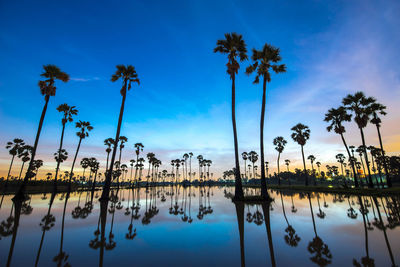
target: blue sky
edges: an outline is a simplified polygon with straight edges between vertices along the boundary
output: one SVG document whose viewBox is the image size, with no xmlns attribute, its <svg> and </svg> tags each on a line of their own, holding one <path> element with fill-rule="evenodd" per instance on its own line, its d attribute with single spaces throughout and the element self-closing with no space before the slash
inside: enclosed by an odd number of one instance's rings
<svg viewBox="0 0 400 267">
<path fill-rule="evenodd" d="M 81 156 L 94 156 L 104 161 L 103 139 L 114 136 L 121 98 L 119 93 L 120 83 L 111 83 L 110 78 L 117 64 L 133 64 L 142 82 L 128 93 L 122 132 L 129 140 L 124 160 L 128 161 L 133 155 L 132 148 L 134 143 L 143 142 L 146 152 L 155 152 L 164 163 L 191 151 L 213 160 L 215 173 L 233 167 L 233 142 L 230 117 L 230 81 L 225 72 L 226 57 L 212 52 L 217 39 L 221 39 L 226 31 L 242 33 L 249 49 L 261 47 L 265 42 L 280 47 L 283 61 L 287 66 L 287 73 L 273 76 L 268 86 L 265 142 L 267 158 L 271 163 L 277 161 L 271 140 L 280 134 L 290 141 L 281 158 L 290 158 L 294 165 L 300 162 L 299 147 L 290 140 L 290 128 L 299 121 L 311 127 L 311 138 L 305 150 L 306 155 L 313 153 L 319 160 L 325 162 L 334 161 L 334 155 L 343 151 L 339 137 L 326 132 L 323 116 L 328 109 L 339 105 L 344 94 L 362 90 L 388 106 L 388 115 L 384 120 L 383 136 L 388 151 L 395 153 L 400 151 L 400 136 L 395 126 L 400 120 L 399 112 L 400 88 L 399 48 L 400 2 L 394 1 L 230 1 L 2 1 L 0 7 L 0 121 L 3 126 L 0 135 L 1 144 L 19 136 L 32 144 L 43 103 L 37 84 L 42 65 L 55 64 L 71 75 L 71 81 L 65 84 L 58 83 L 57 94 L 51 99 L 42 134 L 38 158 L 49 159 L 56 149 L 61 131 L 60 116 L 55 109 L 61 103 L 78 106 L 79 112 L 77 119 L 90 121 L 95 128 L 83 145 Z M 259 150 L 258 139 L 261 96 L 261 85 L 252 85 L 252 78 L 242 74 L 249 62 L 244 62 L 237 80 L 237 119 L 240 151 Z M 66 133 L 66 146 L 71 155 L 77 142 L 74 125 L 69 124 Z M 357 129 L 351 123 L 348 127 L 348 138 L 352 144 L 360 145 Z M 9 159 L 5 149 L 0 150 L 1 176 Z M 377 145 L 374 129 L 370 126 L 367 131 L 368 142 Z M 43 166 L 43 171 L 53 168 L 56 163 L 52 160 Z"/>
</svg>

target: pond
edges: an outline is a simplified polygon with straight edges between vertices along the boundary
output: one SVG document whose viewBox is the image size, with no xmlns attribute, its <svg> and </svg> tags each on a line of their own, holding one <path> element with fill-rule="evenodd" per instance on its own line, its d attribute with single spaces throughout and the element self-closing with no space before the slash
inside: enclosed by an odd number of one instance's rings
<svg viewBox="0 0 400 267">
<path fill-rule="evenodd" d="M 72 192 L 69 196 L 65 193 L 51 194 L 35 194 L 22 204 L 18 227 L 14 227 L 15 221 L 15 208 L 10 195 L 3 196 L 0 212 L 0 266 L 100 266 L 242 266 L 391 266 L 400 263 L 400 197 L 377 197 L 314 193 L 300 193 L 285 191 L 270 191 L 273 202 L 264 204 L 232 202 L 233 187 L 181 187 L 177 186 L 114 190 L 105 212 L 98 199 L 102 192 L 80 191 Z M 259 195 L 258 189 L 244 189 L 247 195 Z"/>
</svg>

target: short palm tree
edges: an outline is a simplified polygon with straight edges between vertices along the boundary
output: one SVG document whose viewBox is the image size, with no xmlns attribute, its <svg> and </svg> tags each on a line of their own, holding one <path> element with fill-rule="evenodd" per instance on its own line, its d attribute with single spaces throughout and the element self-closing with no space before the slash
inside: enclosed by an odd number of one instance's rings
<svg viewBox="0 0 400 267">
<path fill-rule="evenodd" d="M 243 193 L 239 162 L 238 143 L 236 124 L 235 105 L 235 75 L 237 74 L 240 67 L 238 60 L 243 61 L 247 59 L 247 51 L 245 42 L 240 34 L 234 33 L 225 33 L 225 39 L 217 40 L 217 45 L 214 49 L 215 54 L 216 52 L 228 55 L 227 72 L 232 82 L 232 103 L 231 107 L 232 115 L 232 122 L 234 139 L 235 161 L 235 198 L 240 199 L 244 197 Z"/>
<path fill-rule="evenodd" d="M 342 102 L 346 109 L 354 113 L 354 119 L 360 131 L 362 142 L 364 149 L 364 153 L 365 161 L 367 166 L 368 174 L 368 185 L 370 188 L 374 186 L 373 185 L 371 174 L 369 166 L 368 156 L 366 150 L 366 144 L 363 130 L 367 125 L 372 112 L 371 106 L 375 101 L 375 99 L 371 97 L 366 97 L 363 92 L 357 92 L 353 95 L 349 94 L 342 100 Z"/>
<path fill-rule="evenodd" d="M 18 181 L 21 177 L 22 172 L 24 168 L 25 163 L 29 161 L 32 154 L 33 147 L 29 145 L 24 145 L 22 149 L 22 151 L 18 156 L 22 161 L 23 162 L 21 167 L 18 179 Z"/>
<path fill-rule="evenodd" d="M 250 151 L 248 155 L 249 157 L 250 162 L 252 162 L 253 176 L 254 179 L 255 177 L 255 164 L 258 160 L 258 154 L 254 151 Z"/>
<path fill-rule="evenodd" d="M 106 171 L 107 173 L 109 160 L 109 155 L 112 150 L 111 147 L 114 143 L 114 139 L 112 138 L 108 138 L 104 140 L 104 145 L 107 146 L 106 151 L 107 155 L 106 166 Z"/>
<path fill-rule="evenodd" d="M 198 155 L 197 158 L 199 165 L 199 182 L 202 178 L 201 165 L 202 159 L 203 161 L 203 157 L 202 155 Z"/>
<path fill-rule="evenodd" d="M 193 153 L 191 152 L 189 152 L 189 180 L 191 183 L 192 171 L 191 164 L 191 160 L 193 156 Z"/>
<path fill-rule="evenodd" d="M 65 82 L 69 82 L 69 75 L 66 73 L 60 70 L 57 66 L 53 65 L 43 65 L 44 72 L 40 75 L 47 79 L 39 81 L 38 86 L 39 84 L 41 94 L 45 97 L 45 104 L 42 111 L 32 151 L 32 155 L 23 182 L 20 187 L 15 196 L 16 199 L 23 199 L 26 185 L 29 179 L 34 175 L 32 171 L 32 164 L 35 158 L 37 148 L 41 131 L 43 124 L 50 96 L 55 96 L 56 91 L 55 80 L 59 80 Z"/>
<path fill-rule="evenodd" d="M 354 177 L 355 187 L 359 187 L 355 165 L 353 160 L 354 156 L 350 153 L 350 148 L 347 144 L 344 137 L 345 129 L 344 125 L 343 127 L 343 122 L 350 121 L 351 121 L 351 114 L 348 114 L 346 108 L 341 106 L 342 107 L 337 108 L 333 108 L 329 109 L 327 113 L 325 115 L 325 119 L 323 120 L 331 124 L 326 128 L 328 132 L 334 130 L 335 133 L 340 135 L 343 143 L 345 147 L 349 158 L 353 173 Z"/>
<path fill-rule="evenodd" d="M 382 156 L 385 157 L 385 152 L 383 146 L 380 130 L 381 124 L 382 122 L 379 116 L 380 115 L 386 115 L 386 106 L 383 105 L 375 102 L 370 106 L 372 114 L 372 116 L 371 123 L 375 125 L 376 126 L 379 140 Z M 387 183 L 388 187 L 392 187 L 392 183 L 386 160 L 383 160 L 383 166 L 385 171 Z"/>
<path fill-rule="evenodd" d="M 287 167 L 287 171 L 289 172 L 290 159 L 289 161 L 289 159 L 285 159 L 285 163 Z"/>
<path fill-rule="evenodd" d="M 266 88 L 267 82 L 271 82 L 271 71 L 277 73 L 281 73 L 286 72 L 286 66 L 283 64 L 278 64 L 279 60 L 281 62 L 280 49 L 266 43 L 261 50 L 253 49 L 251 58 L 253 62 L 251 65 L 246 68 L 246 74 L 250 75 L 251 73 L 256 72 L 255 78 L 253 82 L 254 84 L 258 84 L 261 77 L 263 80 L 263 84 L 262 105 L 261 109 L 260 130 L 260 140 L 261 168 L 261 192 L 264 197 L 268 197 L 266 185 L 265 173 L 264 166 L 264 120 L 265 116 L 266 96 Z"/>
<path fill-rule="evenodd" d="M 73 171 L 74 169 L 75 164 L 79 151 L 82 140 L 89 136 L 89 133 L 92 129 L 93 131 L 93 126 L 91 126 L 90 122 L 82 121 L 77 121 L 75 127 L 79 129 L 77 133 L 76 131 L 76 134 L 79 138 L 78 146 L 77 147 L 72 164 L 70 173 L 68 174 L 70 175 L 69 180 L 69 185 L 71 182 L 72 178 L 74 175 Z"/>
<path fill-rule="evenodd" d="M 314 165 L 313 164 L 316 159 L 314 155 L 310 155 L 307 157 L 308 161 L 309 159 L 312 167 L 312 171 L 314 174 Z"/>
<path fill-rule="evenodd" d="M 277 136 L 273 141 L 273 143 L 275 146 L 276 151 L 278 151 L 277 165 L 278 173 L 278 183 L 280 186 L 280 156 L 284 149 L 287 142 L 282 136 Z"/>
<path fill-rule="evenodd" d="M 317 161 L 316 163 L 318 170 L 319 175 L 321 175 L 320 169 L 321 163 L 322 162 Z"/>
<path fill-rule="evenodd" d="M 121 162 L 122 155 L 122 151 L 125 146 L 124 144 L 127 142 L 128 142 L 128 138 L 124 136 L 120 136 L 119 139 L 119 150 L 120 148 L 119 161 Z"/>
<path fill-rule="evenodd" d="M 340 153 L 335 156 L 337 160 L 341 165 L 341 170 L 343 178 L 344 176 L 344 172 L 343 165 L 345 162 L 346 157 L 341 153 Z"/>
<path fill-rule="evenodd" d="M 144 145 L 141 143 L 136 143 L 134 144 L 136 157 L 135 175 L 135 177 L 134 178 L 136 183 L 138 168 L 139 168 L 139 164 L 141 164 L 141 162 L 139 162 L 139 156 L 141 151 L 143 151 Z"/>
<path fill-rule="evenodd" d="M 293 132 L 291 136 L 294 141 L 298 143 L 301 147 L 301 150 L 303 162 L 304 171 L 305 179 L 305 185 L 308 186 L 308 178 L 304 153 L 304 149 L 303 148 L 310 136 L 310 131 L 309 127 L 300 123 L 299 123 L 290 129 L 293 131 Z"/>
<path fill-rule="evenodd" d="M 81 167 L 84 169 L 82 177 L 85 182 L 85 172 L 86 168 L 88 168 L 90 164 L 89 158 L 86 158 L 86 157 L 82 159 L 80 163 Z"/>
<path fill-rule="evenodd" d="M 72 122 L 74 117 L 72 116 L 77 115 L 78 111 L 75 108 L 75 106 L 70 106 L 66 104 L 62 104 L 57 107 L 57 111 L 58 111 L 63 114 L 62 121 L 62 129 L 59 148 L 58 150 L 60 154 L 63 150 L 63 144 L 65 129 L 67 121 L 68 122 Z M 57 175 L 59 171 L 60 163 L 62 162 L 58 161 L 57 160 L 57 165 L 55 175 L 54 184 L 55 189 L 57 185 Z M 57 157 L 57 158 L 62 159 L 61 154 Z"/>
<path fill-rule="evenodd" d="M 118 122 L 115 140 L 119 140 L 125 103 L 127 90 L 131 90 L 132 82 L 140 83 L 136 71 L 134 67 L 130 65 L 126 66 L 122 65 L 117 65 L 117 71 L 112 76 L 111 81 L 115 82 L 121 79 L 123 84 L 120 92 L 122 96 L 122 101 L 120 109 L 119 117 Z M 113 148 L 112 155 L 109 170 L 106 176 L 104 187 L 101 198 L 103 200 L 109 200 L 109 194 L 111 183 L 113 170 L 117 149 L 117 142 L 113 143 Z"/>
<path fill-rule="evenodd" d="M 242 156 L 243 161 L 244 159 L 244 166 L 245 178 L 249 178 L 247 176 L 246 166 L 246 163 L 248 159 L 248 153 L 246 152 L 242 152 L 241 156 Z"/>
</svg>

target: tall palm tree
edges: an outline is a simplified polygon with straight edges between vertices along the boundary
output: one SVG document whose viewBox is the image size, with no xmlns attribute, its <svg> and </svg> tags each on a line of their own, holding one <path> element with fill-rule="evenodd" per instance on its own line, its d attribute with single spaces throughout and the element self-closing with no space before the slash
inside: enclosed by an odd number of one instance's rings
<svg viewBox="0 0 400 267">
<path fill-rule="evenodd" d="M 329 132 L 333 129 L 335 133 L 340 135 L 343 143 L 345 147 L 349 158 L 353 173 L 354 177 L 355 187 L 359 186 L 356 170 L 354 162 L 354 155 L 350 153 L 350 148 L 347 144 L 344 137 L 345 129 L 345 128 L 342 124 L 347 121 L 351 121 L 351 119 L 352 115 L 347 113 L 346 107 L 340 107 L 336 109 L 334 108 L 329 109 L 327 113 L 325 115 L 325 119 L 323 120 L 331 124 L 327 127 L 327 131 Z"/>
<path fill-rule="evenodd" d="M 189 154 L 189 180 L 191 183 L 192 171 L 191 164 L 191 160 L 193 156 L 193 154 L 191 151 Z"/>
<path fill-rule="evenodd" d="M 302 156 L 303 162 L 304 171 L 305 179 L 305 185 L 308 186 L 308 175 L 307 175 L 305 159 L 304 154 L 304 150 L 303 148 L 310 136 L 310 131 L 309 127 L 300 123 L 299 123 L 290 129 L 293 131 L 293 132 L 291 136 L 294 141 L 298 143 L 301 147 Z"/>
<path fill-rule="evenodd" d="M 248 153 L 246 152 L 242 152 L 242 158 L 244 161 L 244 166 L 245 178 L 247 178 L 246 163 L 248 159 Z"/>
<path fill-rule="evenodd" d="M 381 124 L 382 122 L 378 115 L 378 114 L 382 115 L 386 115 L 386 106 L 383 105 L 378 103 L 374 103 L 369 107 L 371 108 L 372 116 L 371 123 L 375 125 L 376 126 L 379 140 L 382 156 L 385 157 L 385 152 L 383 146 L 380 130 Z M 388 187 L 392 187 L 392 183 L 391 179 L 390 174 L 388 171 L 387 162 L 383 159 L 383 164 L 386 176 L 387 183 Z"/>
<path fill-rule="evenodd" d="M 108 138 L 104 140 L 104 145 L 106 145 L 107 146 L 106 151 L 107 155 L 106 166 L 106 173 L 108 169 L 109 155 L 112 150 L 111 147 L 114 143 L 114 139 L 112 138 Z"/>
<path fill-rule="evenodd" d="M 369 166 L 368 156 L 366 150 L 366 144 L 363 129 L 367 126 L 370 116 L 372 112 L 371 106 L 375 101 L 375 99 L 371 97 L 366 97 L 363 92 L 357 92 L 353 95 L 349 94 L 342 100 L 342 102 L 346 109 L 354 113 L 354 119 L 360 131 L 362 142 L 364 149 L 364 153 L 365 161 L 367 166 L 368 174 L 368 185 L 370 188 L 374 186 L 373 185 L 371 174 Z"/>
<path fill-rule="evenodd" d="M 62 124 L 62 130 L 61 134 L 60 143 L 58 151 L 60 153 L 57 158 L 61 160 L 61 155 L 63 148 L 63 143 L 65 128 L 67 122 L 72 122 L 73 120 L 73 115 L 77 115 L 78 111 L 75 108 L 75 106 L 70 106 L 66 104 L 62 104 L 57 107 L 57 111 L 61 113 L 63 113 Z M 59 170 L 60 162 L 58 159 L 56 170 L 54 182 L 54 186 L 56 189 L 57 183 L 57 175 Z"/>
<path fill-rule="evenodd" d="M 203 156 L 202 155 L 198 155 L 197 157 L 199 164 L 199 182 L 201 180 L 202 176 L 201 167 L 201 163 L 203 159 Z"/>
<path fill-rule="evenodd" d="M 119 140 L 122 121 L 126 96 L 127 91 L 131 89 L 132 82 L 140 83 L 136 71 L 134 67 L 130 65 L 126 66 L 122 65 L 117 65 L 117 71 L 112 76 L 111 81 L 114 82 L 118 81 L 121 77 L 123 84 L 120 92 L 122 96 L 122 101 L 120 109 L 119 118 L 117 127 L 116 136 L 114 140 Z M 101 199 L 105 200 L 109 200 L 109 193 L 111 184 L 113 167 L 117 150 L 117 145 L 116 141 L 113 145 L 113 150 L 110 165 L 110 169 L 107 173 L 103 191 L 102 194 Z"/>
<path fill-rule="evenodd" d="M 60 70 L 57 66 L 53 65 L 43 65 L 44 72 L 40 75 L 47 80 L 39 81 L 38 86 L 39 84 L 41 94 L 45 97 L 45 104 L 42 110 L 41 116 L 39 121 L 39 125 L 37 131 L 30 161 L 29 165 L 22 184 L 21 185 L 15 196 L 15 199 L 24 199 L 25 188 L 28 181 L 34 175 L 32 171 L 32 164 L 35 158 L 37 148 L 41 131 L 43 124 L 50 96 L 55 96 L 56 90 L 55 81 L 56 79 L 65 82 L 69 82 L 69 75 L 66 73 Z"/>
<path fill-rule="evenodd" d="M 252 49 L 252 54 L 251 58 L 253 62 L 251 65 L 246 68 L 246 74 L 250 75 L 251 73 L 256 72 L 255 78 L 253 82 L 255 84 L 259 84 L 260 77 L 263 78 L 263 84 L 262 105 L 261 109 L 260 130 L 260 141 L 261 163 L 261 192 L 264 197 L 268 197 L 266 185 L 265 173 L 264 164 L 264 120 L 265 116 L 266 96 L 266 84 L 271 81 L 271 71 L 278 73 L 276 74 L 286 72 L 286 66 L 277 62 L 281 61 L 280 50 L 277 48 L 267 43 L 266 43 L 261 50 Z"/>
<path fill-rule="evenodd" d="M 235 75 L 237 74 L 240 67 L 238 60 L 243 61 L 247 59 L 247 51 L 245 42 L 240 34 L 234 33 L 225 33 L 225 39 L 218 40 L 216 45 L 217 45 L 214 49 L 214 54 L 216 52 L 228 55 L 227 72 L 232 82 L 232 122 L 234 139 L 235 161 L 235 198 L 240 199 L 244 197 L 243 193 L 239 161 L 238 144 L 236 124 L 235 105 Z"/>
<path fill-rule="evenodd" d="M 13 163 L 15 156 L 17 156 L 23 152 L 23 149 L 25 145 L 24 140 L 17 138 L 16 137 L 13 141 L 7 142 L 6 147 L 9 151 L 9 154 L 12 156 L 10 165 L 6 180 L 5 187 L 6 188 L 8 184 L 8 182 L 10 175 Z"/>
<path fill-rule="evenodd" d="M 69 182 L 69 186 L 70 188 L 71 181 L 74 174 L 73 172 L 75 164 L 79 151 L 82 140 L 89 136 L 89 133 L 92 129 L 93 131 L 93 126 L 91 126 L 90 122 L 84 121 L 77 121 L 75 127 L 79 129 L 77 133 L 76 134 L 79 138 L 78 146 L 77 147 L 72 164 L 70 173 Z"/>
<path fill-rule="evenodd" d="M 278 151 L 277 165 L 278 171 L 278 183 L 280 186 L 280 155 L 283 151 L 287 142 L 282 136 L 277 136 L 273 141 L 273 143 L 275 146 L 276 151 Z M 263 171 L 260 172 L 263 173 Z"/>
<path fill-rule="evenodd" d="M 290 160 L 289 159 L 285 159 L 285 163 L 287 167 L 287 170 L 289 173 L 290 169 L 289 171 Z"/>
</svg>

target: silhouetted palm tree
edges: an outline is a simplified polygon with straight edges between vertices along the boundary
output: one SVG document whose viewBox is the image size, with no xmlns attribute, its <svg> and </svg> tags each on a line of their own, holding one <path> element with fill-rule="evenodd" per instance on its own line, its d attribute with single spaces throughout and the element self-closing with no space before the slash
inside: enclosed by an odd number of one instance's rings
<svg viewBox="0 0 400 267">
<path fill-rule="evenodd" d="M 290 169 L 289 171 L 290 160 L 289 159 L 285 159 L 285 163 L 287 167 L 287 170 L 289 173 Z"/>
<path fill-rule="evenodd" d="M 24 197 L 25 189 L 27 183 L 30 178 L 34 176 L 32 172 L 32 164 L 35 158 L 36 152 L 41 131 L 49 100 L 50 96 L 54 96 L 56 92 L 55 81 L 56 79 L 60 80 L 64 82 L 69 82 L 69 75 L 61 71 L 57 66 L 53 65 L 43 65 L 44 72 L 40 75 L 47 79 L 43 81 L 39 81 L 38 85 L 39 85 L 41 93 L 45 98 L 45 104 L 42 111 L 37 132 L 36 135 L 31 158 L 24 180 L 16 194 L 14 198 L 18 198 L 22 199 Z"/>
<path fill-rule="evenodd" d="M 275 144 L 275 150 L 278 151 L 277 165 L 278 173 L 278 183 L 280 186 L 280 164 L 279 166 L 280 160 L 280 155 L 283 151 L 287 142 L 282 136 L 277 136 L 273 141 L 274 146 Z M 261 160 L 262 162 L 262 159 Z"/>
<path fill-rule="evenodd" d="M 227 72 L 232 82 L 232 120 L 234 140 L 235 160 L 235 198 L 241 199 L 243 197 L 242 180 L 241 182 L 239 159 L 238 146 L 237 131 L 236 126 L 235 103 L 235 75 L 237 74 L 240 67 L 239 62 L 236 60 L 243 61 L 247 59 L 247 52 L 246 45 L 241 35 L 236 33 L 225 33 L 225 39 L 219 40 L 217 41 L 217 45 L 214 49 L 215 54 L 216 52 L 228 55 Z"/>
<path fill-rule="evenodd" d="M 7 149 L 9 150 L 9 154 L 12 156 L 10 165 L 7 176 L 5 186 L 5 188 L 7 188 L 8 182 L 10 175 L 13 163 L 15 156 L 17 156 L 23 152 L 25 144 L 23 140 L 18 138 L 15 138 L 13 141 L 7 142 L 6 149 Z"/>
<path fill-rule="evenodd" d="M 138 168 L 141 166 L 139 165 L 143 162 L 140 162 L 139 159 L 140 151 L 143 151 L 144 145 L 141 143 L 135 143 L 134 147 L 135 147 L 136 160 L 135 173 L 135 181 L 136 183 Z"/>
<path fill-rule="evenodd" d="M 248 159 L 248 153 L 246 152 L 242 152 L 242 158 L 244 161 L 244 166 L 245 178 L 248 178 L 246 168 L 246 165 L 247 167 L 246 163 Z"/>
<path fill-rule="evenodd" d="M 371 123 L 375 125 L 377 129 L 378 136 L 381 150 L 382 152 L 382 156 L 385 157 L 385 152 L 383 146 L 380 130 L 381 124 L 382 122 L 378 115 L 378 114 L 382 115 L 386 115 L 386 106 L 383 105 L 375 102 L 370 106 L 372 114 L 372 116 Z M 386 176 L 387 183 L 388 187 L 392 187 L 392 183 L 391 179 L 390 174 L 388 171 L 387 162 L 383 159 L 383 164 Z"/>
<path fill-rule="evenodd" d="M 119 140 L 122 121 L 127 90 L 131 90 L 131 82 L 135 82 L 139 84 L 138 76 L 134 67 L 130 65 L 126 66 L 122 65 L 117 65 L 117 70 L 113 76 L 112 74 L 111 82 L 115 82 L 121 78 L 123 83 L 122 87 L 120 91 L 122 97 L 122 101 L 120 110 L 118 123 L 115 140 Z M 111 184 L 113 170 L 115 158 L 117 150 L 117 145 L 116 141 L 113 145 L 113 151 L 110 164 L 110 168 L 106 175 L 106 177 L 101 199 L 106 200 L 109 198 L 109 192 Z"/>
<path fill-rule="evenodd" d="M 266 100 L 266 84 L 271 81 L 271 70 L 276 73 L 286 72 L 286 66 L 283 64 L 277 64 L 281 59 L 280 52 L 279 48 L 277 48 L 271 45 L 266 43 L 261 50 L 252 49 L 252 54 L 251 58 L 253 62 L 251 65 L 246 68 L 246 74 L 250 75 L 251 73 L 256 72 L 256 75 L 253 83 L 258 84 L 261 76 L 263 80 L 263 84 L 262 105 L 261 109 L 260 130 L 260 143 L 261 165 L 261 192 L 264 197 L 269 197 L 267 192 L 265 175 L 264 162 L 264 123 Z"/>
<path fill-rule="evenodd" d="M 303 162 L 304 171 L 305 179 L 305 185 L 308 186 L 308 175 L 307 175 L 305 159 L 304 154 L 304 150 L 303 148 L 310 136 L 310 131 L 309 127 L 300 123 L 299 123 L 290 129 L 293 131 L 293 132 L 291 136 L 294 141 L 298 143 L 301 147 L 302 156 Z"/>
<path fill-rule="evenodd" d="M 331 108 L 325 115 L 325 117 L 324 121 L 325 121 L 331 124 L 327 127 L 327 131 L 329 132 L 333 129 L 335 133 L 339 134 L 345 147 L 348 154 L 348 156 L 353 172 L 354 177 L 355 187 L 358 187 L 359 185 L 356 172 L 355 165 L 354 155 L 351 154 L 344 137 L 345 129 L 345 128 L 342 124 L 342 123 L 347 121 L 351 121 L 351 116 L 352 115 L 347 113 L 346 108 L 342 107 L 340 107 L 336 109 L 335 108 Z"/>
<path fill-rule="evenodd" d="M 112 150 L 111 147 L 114 143 L 114 139 L 110 138 L 108 138 L 104 140 L 104 145 L 106 145 L 107 146 L 106 151 L 107 155 L 106 166 L 106 173 L 108 169 L 109 158 L 109 155 Z"/>
<path fill-rule="evenodd" d="M 63 144 L 65 128 L 67 122 L 72 122 L 73 120 L 72 116 L 77 115 L 78 111 L 75 108 L 75 106 L 70 106 L 66 104 L 62 104 L 57 107 L 57 111 L 63 113 L 62 121 L 62 129 L 59 148 L 57 152 L 61 153 L 63 149 Z M 61 161 L 57 160 L 57 164 L 55 177 L 54 182 L 54 186 L 56 189 L 57 183 L 57 175 L 59 170 L 60 162 Z M 58 159 L 61 159 L 61 154 L 59 154 Z"/>
<path fill-rule="evenodd" d="M 256 178 L 255 171 L 255 164 L 258 160 L 258 155 L 255 151 L 251 151 L 248 153 L 249 161 L 252 162 L 253 174 L 253 178 Z"/>
<path fill-rule="evenodd" d="M 371 97 L 366 97 L 363 92 L 357 92 L 353 95 L 349 94 L 342 100 L 342 102 L 346 109 L 353 112 L 355 116 L 354 115 L 354 119 L 360 131 L 364 153 L 365 161 L 367 166 L 368 172 L 368 186 L 373 188 L 373 184 L 369 166 L 368 156 L 366 150 L 366 144 L 363 130 L 367 125 L 369 120 L 369 116 L 370 116 L 372 112 L 371 108 L 371 104 L 375 102 L 375 99 Z"/>
<path fill-rule="evenodd" d="M 32 153 L 33 147 L 29 145 L 24 145 L 22 148 L 21 154 L 20 152 L 18 155 L 18 157 L 21 158 L 21 159 L 23 163 L 21 167 L 18 179 L 18 181 L 21 177 L 22 173 L 25 163 L 29 161 Z"/>
<path fill-rule="evenodd" d="M 90 125 L 90 122 L 82 121 L 78 121 L 80 122 L 76 122 L 76 128 L 78 128 L 80 130 L 76 133 L 79 138 L 78 146 L 77 147 L 72 164 L 70 173 L 69 182 L 69 187 L 70 187 L 72 176 L 73 178 L 74 174 L 73 172 L 75 164 L 78 154 L 82 140 L 89 136 L 89 132 L 94 128 Z"/>
</svg>

